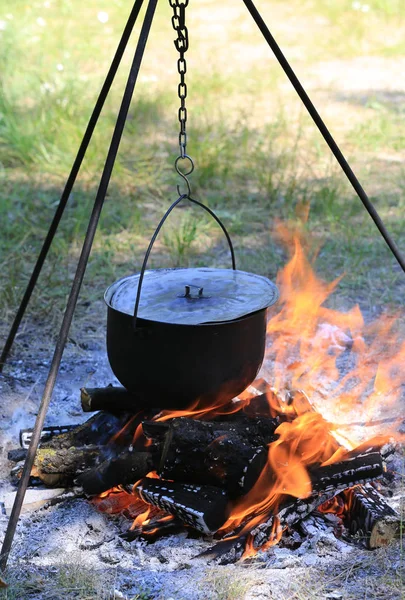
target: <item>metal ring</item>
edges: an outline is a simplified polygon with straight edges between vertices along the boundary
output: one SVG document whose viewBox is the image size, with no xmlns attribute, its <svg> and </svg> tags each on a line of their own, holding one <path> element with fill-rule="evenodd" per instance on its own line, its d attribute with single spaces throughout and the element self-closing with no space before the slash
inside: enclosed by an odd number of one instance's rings
<svg viewBox="0 0 405 600">
<path fill-rule="evenodd" d="M 179 155 L 175 161 L 175 168 L 177 173 L 183 178 L 189 176 L 194 170 L 194 163 L 192 159 L 189 155 L 185 154 L 184 157 L 180 156 Z M 190 170 L 186 172 L 183 172 L 179 169 L 178 164 L 179 160 L 183 160 L 187 158 L 190 162 Z"/>
</svg>

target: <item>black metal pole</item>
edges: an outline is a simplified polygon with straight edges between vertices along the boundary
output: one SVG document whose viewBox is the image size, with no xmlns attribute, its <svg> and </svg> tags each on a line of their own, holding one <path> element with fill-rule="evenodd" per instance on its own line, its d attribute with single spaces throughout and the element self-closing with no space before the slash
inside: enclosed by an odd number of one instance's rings
<svg viewBox="0 0 405 600">
<path fill-rule="evenodd" d="M 95 128 L 102 109 L 112 84 L 144 0 L 136 0 L 129 16 L 120 41 L 103 85 L 90 118 L 76 157 L 63 191 L 57 208 L 31 276 L 10 330 L 0 357 L 0 373 L 1 373 L 10 351 L 34 289 L 63 214 Z"/>
<path fill-rule="evenodd" d="M 8 525 L 0 556 L 0 569 L 4 570 L 6 566 L 34 460 L 46 414 L 59 370 L 61 360 L 87 264 L 101 211 L 104 201 L 121 138 L 130 104 L 153 18 L 156 6 L 158 0 L 149 0 L 149 2 L 140 34 L 118 116 L 90 219 L 64 315 L 39 410 L 32 435 L 31 440 Z"/>
<path fill-rule="evenodd" d="M 335 141 L 300 82 L 294 72 L 254 4 L 252 0 L 243 0 L 244 3 L 290 81 L 315 123 L 338 162 L 366 209 L 404 272 L 405 272 L 405 260 L 393 239 L 385 227 L 378 213 L 343 155 Z"/>
</svg>

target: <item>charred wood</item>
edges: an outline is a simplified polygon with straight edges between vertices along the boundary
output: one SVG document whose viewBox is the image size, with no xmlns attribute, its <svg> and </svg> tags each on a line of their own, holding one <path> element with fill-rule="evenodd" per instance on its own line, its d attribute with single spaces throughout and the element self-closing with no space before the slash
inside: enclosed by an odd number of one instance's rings
<svg viewBox="0 0 405 600">
<path fill-rule="evenodd" d="M 43 443 L 41 443 L 41 448 L 55 448 L 53 449 L 76 447 L 81 447 L 89 445 L 95 445 L 102 446 L 110 442 L 112 437 L 124 429 L 122 436 L 122 443 L 131 443 L 133 435 L 133 427 L 125 427 L 130 420 L 131 415 L 127 413 L 116 415 L 104 412 L 99 412 L 93 416 L 84 423 Z"/>
<path fill-rule="evenodd" d="M 159 443 L 163 442 L 166 434 L 170 428 L 170 421 L 151 421 L 143 421 L 142 426 L 143 432 L 147 439 L 149 439 Z"/>
<path fill-rule="evenodd" d="M 273 538 L 276 530 L 289 528 L 309 515 L 317 508 L 348 487 L 353 486 L 357 482 L 375 478 L 381 476 L 383 470 L 381 456 L 377 453 L 372 452 L 353 457 L 348 460 L 315 469 L 310 470 L 311 477 L 315 478 L 314 491 L 307 499 L 294 499 L 286 500 L 276 514 L 271 516 L 264 522 L 255 527 L 250 533 L 251 543 L 256 550 Z M 339 468 L 344 469 L 341 475 L 339 475 Z M 337 467 L 332 469 L 329 467 Z"/>
<path fill-rule="evenodd" d="M 165 435 L 161 463 L 158 471 L 163 478 L 221 487 L 225 489 L 233 496 L 244 494 L 254 485 L 267 460 L 267 450 L 265 446 L 276 438 L 274 431 L 279 423 L 277 419 L 264 418 L 250 419 L 243 416 L 240 420 L 227 422 L 206 422 L 183 418 L 173 419 Z"/>
<path fill-rule="evenodd" d="M 363 486 L 359 485 L 342 493 L 346 507 L 343 517 L 343 521 L 351 535 L 361 536 L 367 548 L 372 549 L 388 545 L 394 539 L 399 536 L 401 519 L 399 514 L 387 504 L 382 495 L 371 484 L 367 484 Z"/>
<path fill-rule="evenodd" d="M 7 456 L 9 461 L 16 463 L 25 460 L 27 453 L 28 452 L 26 448 L 17 448 L 9 451 Z"/>
<path fill-rule="evenodd" d="M 215 545 L 209 552 L 209 557 L 221 559 L 221 564 L 226 564 L 240 559 L 244 553 L 245 545 L 248 540 L 254 549 L 258 549 L 268 543 L 275 540 L 282 530 L 288 529 L 305 518 L 320 506 L 356 483 L 381 476 L 383 470 L 381 456 L 374 452 L 353 456 L 346 460 L 333 465 L 313 467 L 309 470 L 314 482 L 314 487 L 319 489 L 313 491 L 309 497 L 304 499 L 297 499 L 286 496 L 279 509 L 273 514 L 263 514 L 263 521 L 251 529 L 248 522 L 244 523 L 241 536 L 232 541 L 225 540 Z M 339 475 L 339 469 L 343 469 L 343 473 Z"/>
<path fill-rule="evenodd" d="M 205 446 L 213 442 L 220 437 L 234 434 L 252 445 L 257 446 L 267 445 L 276 439 L 275 430 L 280 423 L 279 418 L 262 417 L 250 418 L 238 412 L 233 419 L 225 421 L 203 421 L 185 417 L 175 418 L 168 422 L 159 423 L 162 433 L 166 427 L 166 431 L 171 431 L 173 442 L 185 447 Z M 147 423 L 147 429 L 151 424 Z"/>
<path fill-rule="evenodd" d="M 149 523 L 139 527 L 129 529 L 127 532 L 122 533 L 119 537 L 125 541 L 132 542 L 142 536 L 149 542 L 152 543 L 162 536 L 175 534 L 184 530 L 185 526 L 181 520 L 171 516 L 169 521 L 165 517 L 158 519 L 152 519 Z"/>
<path fill-rule="evenodd" d="M 199 531 L 205 534 L 211 534 L 217 531 L 226 520 L 229 512 L 228 496 L 224 490 L 211 486 L 203 486 L 145 478 L 139 484 L 136 488 L 136 492 L 142 500 L 158 507 Z"/>
<path fill-rule="evenodd" d="M 123 485 L 136 482 L 147 475 L 151 471 L 156 470 L 156 461 L 154 455 L 149 452 L 140 452 L 127 450 L 114 458 L 105 461 L 98 466 L 83 472 L 76 480 L 77 485 L 81 486 L 86 494 L 91 495 L 99 494 L 117 485 Z"/>
<path fill-rule="evenodd" d="M 108 411 L 115 414 L 126 411 L 133 414 L 142 409 L 139 399 L 123 387 L 116 387 L 112 386 L 93 388 L 81 388 L 81 405 L 84 412 Z"/>
<path fill-rule="evenodd" d="M 347 459 L 324 466 L 310 466 L 308 470 L 312 486 L 312 491 L 318 492 L 338 489 L 345 489 L 357 484 L 381 477 L 383 473 L 383 462 L 380 452 L 369 451 L 363 453 L 350 455 Z"/>
</svg>

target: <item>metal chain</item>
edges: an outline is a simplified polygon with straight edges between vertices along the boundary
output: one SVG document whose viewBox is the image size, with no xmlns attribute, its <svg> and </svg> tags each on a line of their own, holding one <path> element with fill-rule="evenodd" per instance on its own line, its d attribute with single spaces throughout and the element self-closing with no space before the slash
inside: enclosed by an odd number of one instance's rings
<svg viewBox="0 0 405 600">
<path fill-rule="evenodd" d="M 177 62 L 178 72 L 180 76 L 180 82 L 178 86 L 178 95 L 180 99 L 180 107 L 178 111 L 178 117 L 180 125 L 179 141 L 180 155 L 182 159 L 187 158 L 186 148 L 187 144 L 186 121 L 187 123 L 187 110 L 185 104 L 185 100 L 187 96 L 187 86 L 185 80 L 185 76 L 187 69 L 186 61 L 184 56 L 189 46 L 188 31 L 185 22 L 185 8 L 188 6 L 189 0 L 169 0 L 169 4 L 173 9 L 172 25 L 177 34 L 177 39 L 173 41 L 177 51 L 179 52 L 180 56 Z"/>
</svg>

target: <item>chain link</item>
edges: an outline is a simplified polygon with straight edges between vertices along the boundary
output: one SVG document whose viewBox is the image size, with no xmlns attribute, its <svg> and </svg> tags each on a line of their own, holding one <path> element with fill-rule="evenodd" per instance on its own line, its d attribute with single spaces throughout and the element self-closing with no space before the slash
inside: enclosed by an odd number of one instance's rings
<svg viewBox="0 0 405 600">
<path fill-rule="evenodd" d="M 189 47 L 188 30 L 185 24 L 185 8 L 188 6 L 189 0 L 169 0 L 169 4 L 173 8 L 172 25 L 177 34 L 177 38 L 174 42 L 175 48 L 179 52 L 180 56 L 177 62 L 177 66 L 180 77 L 180 82 L 178 86 L 178 94 L 180 101 L 180 107 L 178 111 L 178 118 L 180 125 L 179 139 L 180 155 L 181 159 L 187 157 L 186 149 L 187 143 L 187 135 L 186 131 L 187 113 L 185 102 L 187 95 L 187 86 L 185 81 L 185 77 L 187 70 L 187 64 L 184 56 Z"/>
</svg>

